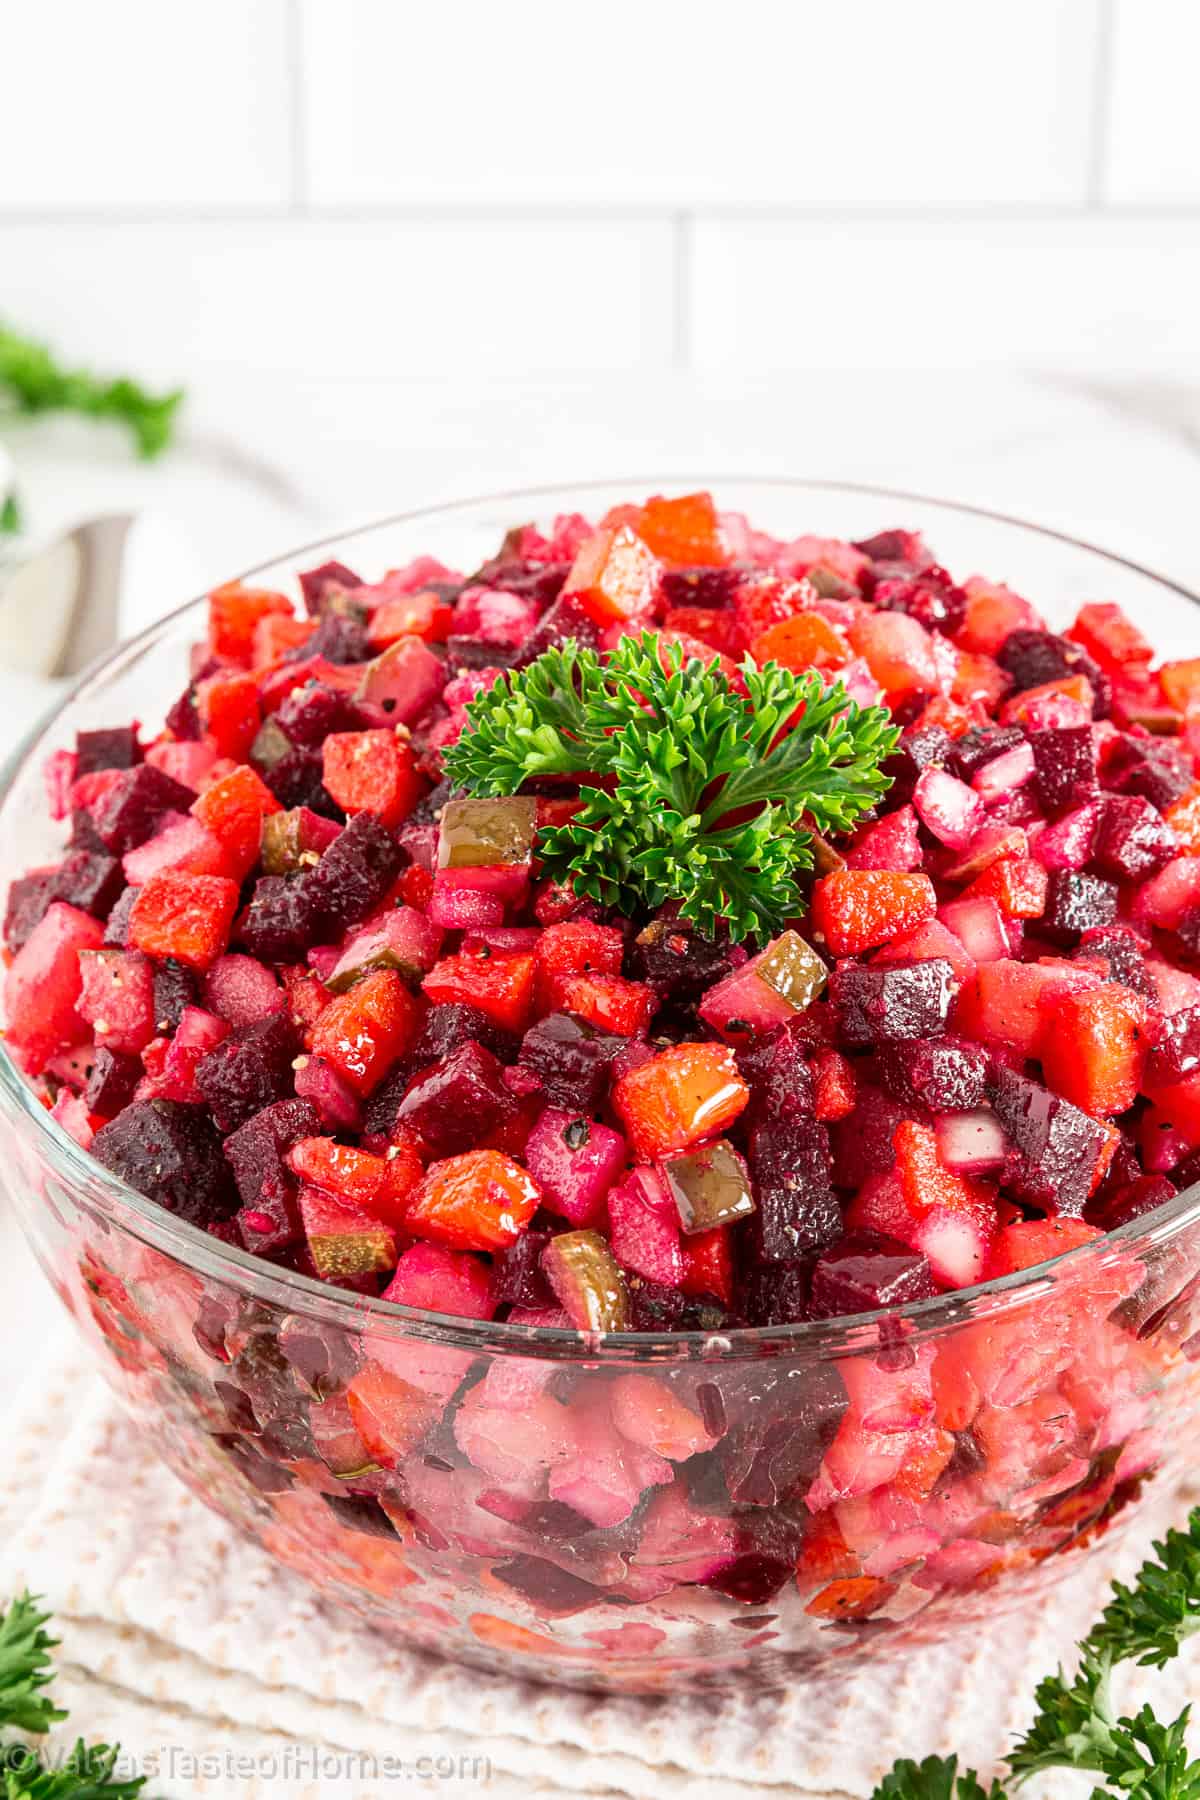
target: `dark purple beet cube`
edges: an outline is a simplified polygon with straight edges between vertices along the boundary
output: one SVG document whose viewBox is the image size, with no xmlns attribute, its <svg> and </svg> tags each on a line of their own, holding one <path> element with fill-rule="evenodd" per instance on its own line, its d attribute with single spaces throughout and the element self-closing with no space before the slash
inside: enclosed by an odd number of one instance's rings
<svg viewBox="0 0 1200 1800">
<path fill-rule="evenodd" d="M 102 769 L 131 769 L 142 759 L 135 728 L 127 726 L 76 733 L 76 779 Z"/>
<path fill-rule="evenodd" d="M 104 947 L 128 948 L 130 915 L 140 889 L 134 886 L 127 886 L 120 892 L 109 913 L 103 939 Z"/>
<path fill-rule="evenodd" d="M 770 1602 L 795 1573 L 795 1560 L 771 1556 L 759 1551 L 750 1550 L 742 1553 L 715 1574 L 699 1583 L 746 1606 L 761 1607 Z"/>
<path fill-rule="evenodd" d="M 521 653 L 519 648 L 464 634 L 451 634 L 446 641 L 447 661 L 453 671 L 511 667 L 515 665 Z"/>
<path fill-rule="evenodd" d="M 683 606 L 717 609 L 731 605 L 746 572 L 735 565 L 685 567 L 663 568 L 660 579 L 663 602 L 668 609 Z"/>
<path fill-rule="evenodd" d="M 711 986 L 747 960 L 744 950 L 719 937 L 707 936 L 692 924 L 672 916 L 657 916 L 630 944 L 626 958 L 628 975 L 651 986 L 663 1002 L 679 1007 L 693 1006 Z"/>
<path fill-rule="evenodd" d="M 306 807 L 322 816 L 340 819 L 340 812 L 324 787 L 323 776 L 323 757 L 319 748 L 297 745 L 281 754 L 266 767 L 258 768 L 264 780 L 284 809 Z"/>
<path fill-rule="evenodd" d="M 1045 936 L 1065 945 L 1073 944 L 1082 932 L 1112 925 L 1117 916 L 1119 894 L 1116 884 L 1100 876 L 1069 870 L 1055 870 L 1050 873 L 1046 908 L 1038 930 Z"/>
<path fill-rule="evenodd" d="M 928 630 L 939 630 L 950 635 L 962 625 L 967 599 L 962 589 L 954 584 L 940 567 L 934 566 L 926 571 L 913 575 L 890 575 L 875 582 L 873 596 L 876 606 L 883 611 L 898 611 L 914 618 Z"/>
<path fill-rule="evenodd" d="M 556 1305 L 556 1301 L 540 1266 L 541 1255 L 551 1240 L 551 1233 L 528 1228 L 510 1247 L 494 1254 L 492 1265 L 492 1293 L 498 1304 L 505 1304 L 525 1308 L 538 1308 Z"/>
<path fill-rule="evenodd" d="M 1088 1219 L 1109 1231 L 1140 1218 L 1166 1204 L 1175 1196 L 1177 1190 L 1173 1182 L 1163 1175 L 1140 1174 L 1134 1181 L 1114 1192 L 1100 1209 L 1089 1207 Z"/>
<path fill-rule="evenodd" d="M 948 1037 L 940 1039 L 901 1040 L 880 1046 L 875 1062 L 885 1089 L 894 1099 L 941 1112 L 970 1111 L 984 1104 L 991 1059 L 983 1047 L 965 1039 Z"/>
<path fill-rule="evenodd" d="M 123 877 L 119 862 L 106 854 L 96 854 L 81 849 L 73 852 L 59 867 L 57 881 L 57 897 L 98 919 L 107 918 L 123 887 Z"/>
<path fill-rule="evenodd" d="M 335 1517 L 342 1525 L 370 1537 L 395 1540 L 398 1534 L 395 1526 L 377 1499 L 373 1496 L 322 1492 L 321 1497 Z"/>
<path fill-rule="evenodd" d="M 1132 929 L 1123 925 L 1114 925 L 1089 929 L 1081 934 L 1079 945 L 1074 953 L 1078 957 L 1102 957 L 1108 959 L 1111 977 L 1157 1005 L 1157 989 L 1146 968 L 1145 962 L 1146 942 Z"/>
<path fill-rule="evenodd" d="M 198 1063 L 195 1074 L 197 1086 L 212 1110 L 217 1126 L 224 1133 L 232 1132 L 264 1108 L 292 1093 L 294 1074 L 291 1064 L 299 1046 L 295 1024 L 286 1012 L 280 1012 L 229 1036 Z"/>
<path fill-rule="evenodd" d="M 154 835 L 166 812 L 187 813 L 196 797 L 194 791 L 151 765 L 141 764 L 124 772 L 99 804 L 94 816 L 97 832 L 112 855 L 122 856 Z"/>
<path fill-rule="evenodd" d="M 362 579 L 340 561 L 332 560 L 302 573 L 298 577 L 306 609 L 310 616 L 316 616 L 321 612 L 329 597 L 340 591 L 363 586 Z"/>
<path fill-rule="evenodd" d="M 503 1079 L 503 1070 L 498 1060 L 478 1043 L 468 1041 L 449 1057 L 416 1075 L 397 1109 L 396 1120 L 416 1129 L 433 1158 L 441 1158 L 463 1152 L 473 1147 L 513 1117 L 517 1107 Z"/>
<path fill-rule="evenodd" d="M 865 539 L 854 541 L 854 546 L 874 563 L 895 564 L 914 572 L 931 567 L 934 560 L 920 533 L 900 528 L 893 528 L 875 534 Z"/>
<path fill-rule="evenodd" d="M 848 1397 L 840 1371 L 834 1362 L 814 1362 L 799 1380 L 789 1373 L 786 1362 L 781 1370 L 761 1363 L 747 1374 L 745 1388 L 736 1405 L 726 1402 L 731 1425 L 718 1446 L 729 1496 L 737 1507 L 764 1509 L 764 1524 L 783 1500 L 802 1495 L 816 1475 L 847 1409 Z M 791 1317 L 762 1323 L 792 1323 Z M 798 1271 L 765 1271 L 782 1275 Z"/>
<path fill-rule="evenodd" d="M 1161 812 L 1190 789 L 1195 779 L 1189 758 L 1167 740 L 1131 733 L 1122 733 L 1106 756 L 1104 776 L 1106 786 L 1119 792 L 1136 794 L 1148 800 Z"/>
<path fill-rule="evenodd" d="M 605 1590 L 545 1559 L 532 1555 L 522 1554 L 492 1566 L 492 1575 L 526 1600 L 541 1614 L 559 1617 L 579 1612 L 607 1599 Z"/>
<path fill-rule="evenodd" d="M 1195 1005 L 1163 1018 L 1157 1039 L 1147 1061 L 1146 1078 L 1150 1087 L 1174 1085 L 1200 1069 L 1200 1005 Z"/>
<path fill-rule="evenodd" d="M 175 739 L 187 742 L 199 740 L 204 733 L 196 701 L 194 683 L 189 685 L 167 711 L 164 723 Z"/>
<path fill-rule="evenodd" d="M 371 656 L 364 609 L 340 601 L 324 608 L 318 625 L 308 640 L 288 653 L 284 659 L 297 661 L 311 657 L 320 657 L 335 665 L 346 665 L 367 662 Z"/>
<path fill-rule="evenodd" d="M 917 781 L 926 767 L 945 767 L 951 756 L 953 741 L 941 726 L 910 727 L 903 732 L 896 750 L 882 763 L 882 768 L 893 784 L 888 794 L 888 805 L 892 807 L 910 800 Z"/>
<path fill-rule="evenodd" d="M 1031 732 L 1028 737 L 1034 753 L 1037 790 L 1043 807 L 1051 816 L 1081 807 L 1099 791 L 1097 748 L 1094 731 L 1091 724 L 1067 727 L 1054 727 Z"/>
<path fill-rule="evenodd" d="M 549 1103 L 575 1112 L 594 1112 L 607 1089 L 610 1063 L 627 1041 L 566 1014 L 551 1014 L 531 1026 L 522 1040 L 519 1063 L 540 1076 Z"/>
<path fill-rule="evenodd" d="M 71 814 L 71 829 L 67 848 L 72 851 L 84 851 L 94 855 L 108 856 L 107 848 L 96 830 L 94 821 L 90 812 L 84 807 L 73 807 Z"/>
<path fill-rule="evenodd" d="M 444 1059 L 470 1041 L 480 1044 L 502 1063 L 515 1062 L 520 1047 L 517 1039 L 476 1008 L 464 1003 L 446 1003 L 431 1006 L 410 1054 L 413 1064 L 424 1065 Z"/>
<path fill-rule="evenodd" d="M 1004 1184 L 1014 1198 L 1052 1214 L 1081 1217 L 1089 1196 L 1100 1157 L 1108 1142 L 1107 1128 L 1081 1110 L 1033 1080 L 1008 1068 L 997 1068 L 991 1087 L 992 1104 L 1014 1149 L 1004 1169 Z"/>
<path fill-rule="evenodd" d="M 362 721 L 357 709 L 348 695 L 313 680 L 292 691 L 273 715 L 275 723 L 294 744 L 310 747 L 320 746 L 329 734 L 361 729 Z"/>
<path fill-rule="evenodd" d="M 679 1327 L 687 1307 L 687 1298 L 677 1287 L 660 1285 L 637 1275 L 628 1279 L 628 1289 L 630 1308 L 630 1329 L 645 1332 L 668 1332 Z"/>
<path fill-rule="evenodd" d="M 33 871 L 12 881 L 8 891 L 4 927 L 4 937 L 7 947 L 14 953 L 22 947 L 58 896 L 57 889 L 58 867 Z"/>
<path fill-rule="evenodd" d="M 1140 880 L 1156 872 L 1177 852 L 1178 846 L 1173 833 L 1152 803 L 1141 796 L 1110 794 L 1105 798 L 1091 860 L 1099 871 L 1118 880 Z"/>
<path fill-rule="evenodd" d="M 206 1108 L 163 1099 L 131 1103 L 96 1134 L 90 1151 L 94 1158 L 131 1187 L 192 1224 L 204 1225 L 213 1218 L 228 1218 L 237 1208 L 237 1195 L 219 1137 Z"/>
<path fill-rule="evenodd" d="M 1061 678 L 1072 673 L 1073 661 L 1067 640 L 1056 634 L 1032 628 L 1020 628 L 1010 633 L 996 654 L 996 659 L 1013 680 L 1013 692 L 1021 692 Z"/>
<path fill-rule="evenodd" d="M 237 1221 L 245 1248 L 262 1253 L 281 1249 L 301 1238 L 301 1227 L 296 1201 L 296 1183 L 284 1161 L 284 1153 L 301 1137 L 319 1135 L 323 1127 L 315 1107 L 308 1101 L 294 1099 L 275 1102 L 253 1116 L 225 1139 L 224 1153 L 232 1171 L 243 1207 Z"/>
<path fill-rule="evenodd" d="M 161 1035 L 172 1033 L 177 1029 L 185 1009 L 198 1003 L 198 984 L 195 974 L 183 964 L 172 958 L 154 964 L 153 979 L 153 996 L 155 1031 Z"/>
<path fill-rule="evenodd" d="M 757 1258 L 766 1263 L 794 1263 L 830 1242 L 841 1231 L 841 1210 L 832 1186 L 830 1141 L 827 1127 L 811 1118 L 765 1119 L 756 1125 L 750 1138 L 750 1163 L 757 1209 L 746 1227 Z"/>
<path fill-rule="evenodd" d="M 895 1166 L 894 1133 L 901 1122 L 925 1116 L 921 1108 L 900 1103 L 879 1089 L 864 1085 L 860 1087 L 854 1111 L 835 1125 L 832 1135 L 834 1181 L 839 1187 L 856 1190 L 873 1175 L 885 1174 Z"/>
<path fill-rule="evenodd" d="M 784 1325 L 802 1322 L 808 1315 L 811 1268 L 807 1263 L 775 1264 L 755 1261 L 746 1268 L 738 1285 L 738 1307 L 747 1324 L 754 1327 Z"/>
<path fill-rule="evenodd" d="M 345 928 L 358 923 L 382 903 L 408 859 L 393 834 L 372 814 L 365 812 L 355 815 L 322 856 L 309 878 L 313 897 L 319 910 L 337 927 Z"/>
<path fill-rule="evenodd" d="M 1020 746 L 1025 740 L 1025 734 L 1018 725 L 974 727 L 954 741 L 948 764 L 955 775 L 969 783 L 979 770 L 998 756 Z"/>
<path fill-rule="evenodd" d="M 236 924 L 235 933 L 238 942 L 252 954 L 265 962 L 292 963 L 302 960 L 309 949 L 320 941 L 326 930 L 326 920 L 313 889 L 312 872 L 304 871 L 292 877 L 260 877 L 255 884 L 251 898 Z"/>
<path fill-rule="evenodd" d="M 598 647 L 600 639 L 600 631 L 578 602 L 570 598 L 558 598 L 546 611 L 520 647 L 517 666 L 523 667 L 534 661 L 548 649 L 561 647 L 569 641 L 573 641 L 584 647 Z"/>
<path fill-rule="evenodd" d="M 84 1092 L 84 1099 L 88 1111 L 110 1120 L 132 1101 L 134 1092 L 145 1071 L 140 1058 L 101 1047 L 96 1053 Z"/>
<path fill-rule="evenodd" d="M 740 1072 L 751 1088 L 752 1104 L 757 1115 L 770 1118 L 812 1118 L 814 1099 L 812 1075 L 803 1038 L 804 1023 L 802 1018 L 784 1025 L 767 1037 L 758 1039 L 738 1049 L 737 1059 Z"/>
<path fill-rule="evenodd" d="M 834 970 L 829 979 L 828 993 L 843 1043 L 862 1045 L 942 1035 L 956 984 L 952 965 L 944 958 L 935 958 L 906 965 L 882 966 L 847 963 Z"/>
<path fill-rule="evenodd" d="M 933 1296 L 936 1290 L 926 1257 L 895 1240 L 871 1233 L 852 1233 L 825 1250 L 813 1268 L 810 1304 L 811 1317 L 826 1318 L 886 1309 Z"/>
</svg>

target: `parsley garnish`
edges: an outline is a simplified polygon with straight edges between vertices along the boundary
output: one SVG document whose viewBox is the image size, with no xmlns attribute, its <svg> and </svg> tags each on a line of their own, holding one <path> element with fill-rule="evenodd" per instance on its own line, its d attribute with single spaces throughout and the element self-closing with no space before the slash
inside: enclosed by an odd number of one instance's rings
<svg viewBox="0 0 1200 1800">
<path fill-rule="evenodd" d="M 889 784 L 879 767 L 899 738 L 886 710 L 852 703 L 840 682 L 826 687 L 818 673 L 795 674 L 774 663 L 741 665 L 745 694 L 734 689 L 716 661 L 706 664 L 648 633 L 623 639 L 607 659 L 573 642 L 546 652 L 524 670 L 507 673 L 468 706 L 469 729 L 444 755 L 450 781 L 478 796 L 514 795 L 532 778 L 565 777 L 578 781 L 583 808 L 569 823 L 539 831 L 538 854 L 547 874 L 584 895 L 625 912 L 677 903 L 682 916 L 710 934 L 723 922 L 733 939 L 771 936 L 804 909 L 796 875 L 812 867 L 812 828 L 825 834 L 847 831 L 883 796 Z"/>
<path fill-rule="evenodd" d="M 15 490 L 10 490 L 0 501 L 0 535 L 16 535 L 22 528 L 22 514 L 19 500 Z"/>
<path fill-rule="evenodd" d="M 1189 1758 L 1185 1737 L 1191 1708 L 1185 1707 L 1171 1723 L 1161 1724 L 1148 1705 L 1132 1716 L 1118 1714 L 1112 1693 L 1112 1675 L 1121 1662 L 1160 1667 L 1176 1655 L 1185 1640 L 1200 1628 L 1200 1509 L 1195 1509 L 1183 1531 L 1170 1530 L 1129 1586 L 1114 1583 L 1113 1598 L 1081 1646 L 1078 1672 L 1069 1680 L 1060 1669 L 1036 1688 L 1037 1713 L 1029 1729 L 1003 1760 L 1019 1782 L 1039 1772 L 1060 1767 L 1099 1775 L 1102 1784 L 1093 1788 L 1091 1800 L 1120 1795 L 1145 1800 L 1200 1800 L 1200 1762 Z M 985 1791 L 972 1770 L 958 1772 L 957 1757 L 899 1761 L 875 1790 L 871 1800 L 1007 1800 L 1007 1791 L 995 1782 Z"/>
<path fill-rule="evenodd" d="M 48 1764 L 37 1751 L 17 1740 L 0 1741 L 0 1800 L 136 1800 L 145 1784 L 144 1778 L 115 1779 L 119 1748 L 103 1744 L 88 1746 L 79 1739 L 68 1756 Z M 67 1715 L 53 1705 L 46 1691 L 50 1681 L 50 1652 L 58 1643 L 44 1630 L 50 1616 L 40 1610 L 32 1597 L 26 1594 L 14 1600 L 0 1616 L 0 1725 L 35 1734 L 44 1733 Z"/>
<path fill-rule="evenodd" d="M 128 427 L 142 456 L 150 459 L 162 451 L 171 440 L 182 389 L 154 396 L 131 378 L 103 379 L 85 370 L 63 368 L 49 348 L 0 324 L 0 397 L 21 413 L 32 414 L 63 410 L 116 421 Z"/>
</svg>

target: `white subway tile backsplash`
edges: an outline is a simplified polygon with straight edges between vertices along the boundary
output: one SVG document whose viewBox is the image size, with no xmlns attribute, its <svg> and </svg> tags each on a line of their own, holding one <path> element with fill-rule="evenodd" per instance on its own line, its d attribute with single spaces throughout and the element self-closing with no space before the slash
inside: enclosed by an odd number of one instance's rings
<svg viewBox="0 0 1200 1800">
<path fill-rule="evenodd" d="M 248 208 L 286 204 L 291 190 L 286 0 L 205 0 L 204 6 L 183 8 L 155 0 L 35 0 L 5 12 L 2 49 L 3 95 L 0 101 L 0 212 L 101 212 L 125 209 Z"/>
<path fill-rule="evenodd" d="M 208 371 L 292 371 L 364 380 L 471 373 L 496 376 L 584 368 L 600 370 L 669 362 L 674 341 L 672 233 L 664 222 L 610 220 L 599 223 L 408 221 L 377 222 L 253 221 L 0 226 L 4 318 L 55 341 L 66 356 L 135 368 L 148 379 L 193 381 Z"/>
<path fill-rule="evenodd" d="M 847 406 L 857 407 L 865 393 L 864 370 L 1027 367 L 1069 371 L 1200 371 L 1200 315 L 1193 298 L 1200 289 L 1200 220 L 1177 221 L 1166 231 L 1155 221 L 1085 218 L 1074 221 L 866 222 L 710 221 L 697 224 L 692 249 L 692 342 L 697 365 L 761 369 L 842 368 L 847 372 Z"/>
<path fill-rule="evenodd" d="M 613 0 L 587 14 L 559 0 L 447 0 L 418 8 L 381 0 L 303 0 L 305 128 L 312 199 L 324 207 L 546 205 L 768 208 L 1029 206 L 1081 204 L 1087 190 L 1096 0 L 1015 0 L 987 9 L 948 0 L 743 1 L 735 10 L 720 0 Z"/>
<path fill-rule="evenodd" d="M 1197 109 L 1197 73 L 1200 68 L 1200 8 L 1183 0 L 1116 0 L 1111 61 L 1112 77 L 1104 198 L 1118 205 L 1200 205 L 1200 113 Z"/>
</svg>

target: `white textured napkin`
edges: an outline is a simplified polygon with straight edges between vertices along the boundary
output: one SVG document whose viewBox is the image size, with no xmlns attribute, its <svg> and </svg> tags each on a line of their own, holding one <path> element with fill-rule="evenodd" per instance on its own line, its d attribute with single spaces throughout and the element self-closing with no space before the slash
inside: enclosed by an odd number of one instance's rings
<svg viewBox="0 0 1200 1800">
<path fill-rule="evenodd" d="M 0 1598 L 27 1584 L 53 1610 L 62 1645 L 57 1693 L 72 1715 L 60 1738 L 120 1739 L 134 1769 L 152 1774 L 149 1792 L 166 1800 L 195 1793 L 221 1800 L 390 1800 L 405 1792 L 511 1800 L 575 1800 L 611 1794 L 656 1800 L 863 1800 L 895 1757 L 961 1749 L 981 1771 L 990 1768 L 1029 1713 L 1033 1682 L 1064 1656 L 1101 1607 L 1109 1578 L 1132 1570 L 1165 1517 L 1162 1504 L 1137 1539 L 1062 1586 L 1033 1611 L 1008 1619 L 953 1649 L 924 1649 L 825 1686 L 736 1695 L 645 1699 L 584 1695 L 471 1671 L 391 1644 L 322 1606 L 306 1583 L 278 1567 L 186 1491 L 122 1414 L 72 1338 L 64 1340 L 7 1420 L 0 1474 Z M 1186 1656 L 1163 1675 L 1124 1675 L 1120 1698 L 1175 1709 L 1200 1682 L 1196 1661 Z M 1074 1778 L 1060 1778 L 1042 1793 L 1074 1793 Z"/>
</svg>

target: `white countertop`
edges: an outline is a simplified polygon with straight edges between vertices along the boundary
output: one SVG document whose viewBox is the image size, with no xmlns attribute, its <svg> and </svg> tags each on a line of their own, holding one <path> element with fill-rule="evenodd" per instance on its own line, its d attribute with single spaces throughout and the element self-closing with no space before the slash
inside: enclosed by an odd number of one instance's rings
<svg viewBox="0 0 1200 1800">
<path fill-rule="evenodd" d="M 1106 389 L 1054 380 L 822 374 L 740 382 L 714 377 L 642 375 L 512 384 L 281 382 L 234 372 L 193 401 L 181 447 L 154 466 L 132 464 L 120 439 L 63 422 L 19 426 L 7 433 L 34 527 L 44 531 L 101 510 L 137 512 L 123 620 L 131 630 L 235 571 L 346 525 L 433 500 L 557 480 L 702 473 L 823 476 L 870 481 L 992 506 L 1076 533 L 1200 588 L 1200 534 L 1194 525 L 1200 469 L 1200 395 L 1170 386 Z M 0 1409 L 37 1365 L 38 1345 L 61 1326 L 57 1304 L 7 1216 L 0 1214 Z M 29 686 L 11 695 L 5 684 L 3 711 L 9 732 L 45 698 Z M 1181 612 L 1181 645 L 1192 620 Z"/>
</svg>

